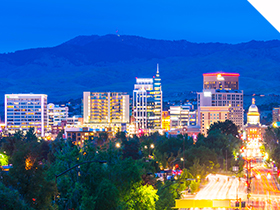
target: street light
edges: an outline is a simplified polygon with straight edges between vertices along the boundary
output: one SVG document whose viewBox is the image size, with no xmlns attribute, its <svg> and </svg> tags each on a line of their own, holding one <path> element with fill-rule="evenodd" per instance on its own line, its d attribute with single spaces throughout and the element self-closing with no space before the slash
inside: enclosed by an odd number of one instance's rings
<svg viewBox="0 0 280 210">
<path fill-rule="evenodd" d="M 269 172 L 267 175 L 267 179 L 271 179 L 271 174 Z"/>
<path fill-rule="evenodd" d="M 144 149 L 148 149 L 148 156 L 149 156 L 151 152 L 150 149 L 154 149 L 155 148 L 154 144 L 150 144 L 149 146 L 145 145 L 144 148 Z"/>
<path fill-rule="evenodd" d="M 118 142 L 114 145 L 118 148 L 122 147 L 120 146 L 122 145 Z"/>
<path fill-rule="evenodd" d="M 95 160 L 91 161 L 87 161 L 77 164 L 76 165 L 72 167 L 57 175 L 55 175 L 55 182 L 57 186 L 57 178 L 71 170 L 75 168 L 80 166 L 81 165 L 88 163 L 98 162 L 99 163 L 104 164 L 102 163 L 107 163 L 107 161 L 105 160 Z"/>
<path fill-rule="evenodd" d="M 57 187 L 57 178 L 61 176 L 62 175 L 63 175 L 69 171 L 77 167 L 81 167 L 79 166 L 87 163 L 97 162 L 103 164 L 103 163 L 107 163 L 107 161 L 105 160 L 94 160 L 92 161 L 87 161 L 77 164 L 76 165 L 72 167 L 57 175 L 55 175 L 55 184 Z M 54 201 L 55 203 L 55 199 L 56 195 L 54 195 Z M 80 176 L 80 172 L 78 172 L 78 176 Z"/>
</svg>

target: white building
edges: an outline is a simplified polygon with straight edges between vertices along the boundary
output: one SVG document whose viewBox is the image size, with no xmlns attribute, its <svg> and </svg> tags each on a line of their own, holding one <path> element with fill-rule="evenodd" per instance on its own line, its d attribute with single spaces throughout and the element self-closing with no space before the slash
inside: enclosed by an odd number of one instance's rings
<svg viewBox="0 0 280 210">
<path fill-rule="evenodd" d="M 66 120 L 66 122 L 67 126 L 72 127 L 83 127 L 83 116 L 81 115 L 75 115 L 71 117 L 68 117 Z"/>
<path fill-rule="evenodd" d="M 43 94 L 5 94 L 5 124 L 8 131 L 12 133 L 20 129 L 24 131 L 28 130 L 32 127 L 35 128 L 35 132 L 40 136 L 44 136 L 47 129 L 47 95 Z"/>
<path fill-rule="evenodd" d="M 153 121 L 155 117 L 154 114 L 154 103 L 153 96 L 151 93 L 153 90 L 153 79 L 151 78 L 136 78 L 136 84 L 134 85 L 133 96 L 133 115 L 135 119 L 136 127 L 139 129 L 153 129 L 154 127 Z"/>
<path fill-rule="evenodd" d="M 68 112 L 69 108 L 66 106 L 62 106 L 56 105 L 52 103 L 48 104 L 48 113 L 47 111 L 48 119 L 48 128 L 49 128 L 54 125 L 54 126 L 59 125 L 60 125 L 62 121 L 66 121 L 68 117 Z"/>
<path fill-rule="evenodd" d="M 160 130 L 162 127 L 162 91 L 161 80 L 159 72 L 159 65 L 157 65 L 157 70 L 155 78 L 136 78 L 136 84 L 134 85 L 133 96 L 133 114 L 135 121 L 137 129 L 154 130 Z"/>
<path fill-rule="evenodd" d="M 197 111 L 193 110 L 193 106 L 190 104 L 186 104 L 188 105 L 170 106 L 169 110 L 170 116 L 170 128 L 171 130 L 174 129 L 182 128 L 182 126 L 196 126 L 196 112 Z"/>
</svg>

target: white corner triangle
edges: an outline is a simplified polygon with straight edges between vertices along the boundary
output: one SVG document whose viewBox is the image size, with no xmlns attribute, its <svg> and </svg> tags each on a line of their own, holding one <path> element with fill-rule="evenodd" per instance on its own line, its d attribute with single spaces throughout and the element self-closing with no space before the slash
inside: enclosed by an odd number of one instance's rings
<svg viewBox="0 0 280 210">
<path fill-rule="evenodd" d="M 265 18 L 280 34 L 280 0 L 248 0 L 248 2 Z"/>
</svg>

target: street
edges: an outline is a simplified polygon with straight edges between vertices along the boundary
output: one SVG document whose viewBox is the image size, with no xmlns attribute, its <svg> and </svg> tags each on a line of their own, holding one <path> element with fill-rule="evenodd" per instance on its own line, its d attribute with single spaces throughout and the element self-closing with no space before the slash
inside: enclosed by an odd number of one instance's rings
<svg viewBox="0 0 280 210">
<path fill-rule="evenodd" d="M 271 164 L 266 164 L 263 160 L 264 155 L 260 152 L 259 148 L 262 144 L 255 140 L 253 142 L 249 142 L 245 148 L 243 152 L 243 158 L 245 161 L 244 169 L 245 177 L 240 178 L 240 179 L 234 176 L 229 176 L 217 174 L 209 174 L 206 178 L 208 181 L 206 185 L 202 186 L 200 190 L 193 198 L 196 199 L 232 199 L 233 203 L 238 199 L 241 199 L 242 201 L 246 201 L 246 206 L 248 205 L 254 209 L 265 210 L 275 210 L 280 209 L 280 188 L 277 182 L 278 177 L 275 171 L 274 173 Z M 190 196 L 183 196 L 183 198 L 187 198 Z M 249 186 L 250 190 L 246 191 Z M 194 208 L 196 210 L 199 208 Z M 246 194 L 249 193 L 249 196 Z"/>
</svg>

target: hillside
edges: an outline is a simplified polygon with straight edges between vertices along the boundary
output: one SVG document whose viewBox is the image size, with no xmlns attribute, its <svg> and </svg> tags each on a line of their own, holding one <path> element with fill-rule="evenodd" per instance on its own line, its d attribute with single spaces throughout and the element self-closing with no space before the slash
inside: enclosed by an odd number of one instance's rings
<svg viewBox="0 0 280 210">
<path fill-rule="evenodd" d="M 280 41 L 276 40 L 264 42 L 258 41 L 237 44 L 205 43 L 191 43 L 184 40 L 178 41 L 156 40 L 133 36 L 118 36 L 114 35 L 94 36 L 80 36 L 54 47 L 23 50 L 5 54 L 0 54 L 0 71 L 1 75 L 0 82 L 0 102 L 3 103 L 4 93 L 25 93 L 29 92 L 49 94 L 49 101 L 60 101 L 82 97 L 82 91 L 119 91 L 132 92 L 135 77 L 152 77 L 156 71 L 156 63 L 160 63 L 160 71 L 165 99 L 172 99 L 182 94 L 186 94 L 190 91 L 200 91 L 202 87 L 202 73 L 223 71 L 224 72 L 240 72 L 240 87 L 247 94 L 255 93 L 268 94 L 280 94 Z"/>
</svg>

